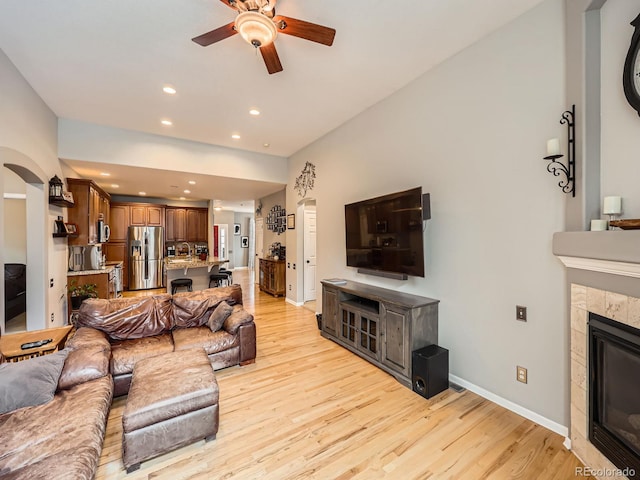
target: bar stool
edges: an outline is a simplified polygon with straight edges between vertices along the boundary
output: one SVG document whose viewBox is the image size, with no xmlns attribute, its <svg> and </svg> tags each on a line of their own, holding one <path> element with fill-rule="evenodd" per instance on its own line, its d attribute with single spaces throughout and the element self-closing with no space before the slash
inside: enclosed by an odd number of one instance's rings
<svg viewBox="0 0 640 480">
<path fill-rule="evenodd" d="M 171 289 L 172 295 L 180 288 L 185 286 L 190 293 L 192 290 L 192 279 L 188 278 L 181 278 L 171 281 Z"/>
<path fill-rule="evenodd" d="M 227 275 L 228 279 L 228 285 L 231 285 L 233 282 L 233 272 L 223 267 L 219 270 L 220 275 L 221 274 L 223 274 Z"/>
<path fill-rule="evenodd" d="M 210 289 L 213 282 L 215 287 L 220 287 L 223 283 L 228 285 L 229 283 L 229 279 L 227 275 L 223 273 L 219 272 L 220 273 L 216 273 L 210 274 L 209 279 L 209 287 Z"/>
</svg>

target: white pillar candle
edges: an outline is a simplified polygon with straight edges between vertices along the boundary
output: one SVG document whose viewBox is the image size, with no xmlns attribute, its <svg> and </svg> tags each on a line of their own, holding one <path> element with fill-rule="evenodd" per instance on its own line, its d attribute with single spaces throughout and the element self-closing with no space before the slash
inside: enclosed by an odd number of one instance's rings
<svg viewBox="0 0 640 480">
<path fill-rule="evenodd" d="M 599 219 L 594 219 L 592 220 L 591 221 L 591 231 L 603 231 L 607 230 L 607 220 Z"/>
<path fill-rule="evenodd" d="M 603 208 L 603 214 L 608 215 L 617 215 L 621 214 L 622 210 L 621 205 L 621 197 L 617 196 L 610 196 L 604 197 Z"/>
<path fill-rule="evenodd" d="M 560 153 L 560 145 L 559 140 L 558 138 L 554 138 L 547 141 L 547 155 L 550 156 L 555 155 L 559 155 Z"/>
</svg>

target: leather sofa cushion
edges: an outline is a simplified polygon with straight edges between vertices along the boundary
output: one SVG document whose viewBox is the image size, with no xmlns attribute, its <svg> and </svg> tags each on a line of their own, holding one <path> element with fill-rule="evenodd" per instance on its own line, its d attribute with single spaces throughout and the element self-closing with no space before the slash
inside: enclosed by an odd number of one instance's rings
<svg viewBox="0 0 640 480">
<path fill-rule="evenodd" d="M 74 388 L 56 393 L 52 401 L 45 404 L 17 410 L 0 416 L 0 478 L 5 479 L 59 479 L 88 480 L 94 478 L 103 444 L 107 419 L 112 400 L 113 383 L 110 375 L 100 379 L 78 385 Z M 20 363 L 31 362 L 36 359 L 31 359 Z"/>
<path fill-rule="evenodd" d="M 65 349 L 69 352 L 65 361 L 58 384 L 58 390 L 68 389 L 78 384 L 103 377 L 109 374 L 109 369 L 110 353 L 111 349 L 110 344 L 105 333 L 95 329 L 86 327 L 81 327 L 75 331 L 73 335 L 66 343 Z"/>
<path fill-rule="evenodd" d="M 143 359 L 166 353 L 172 352 L 174 349 L 171 333 L 165 333 L 165 334 L 137 339 L 123 340 L 119 340 L 111 342 L 111 355 L 110 370 L 113 375 L 127 374 L 132 372 L 137 362 Z"/>
<path fill-rule="evenodd" d="M 253 315 L 246 311 L 242 306 L 236 305 L 233 310 L 232 314 L 226 319 L 223 325 L 224 330 L 233 335 L 235 335 L 241 325 L 252 323 L 254 319 Z"/>
<path fill-rule="evenodd" d="M 219 330 L 213 333 L 210 328 L 206 326 L 187 328 L 180 328 L 172 331 L 174 345 L 176 351 L 180 351 L 197 348 L 203 349 L 208 355 L 223 351 L 239 345 L 239 339 L 237 335 L 232 335 L 224 330 Z"/>
<path fill-rule="evenodd" d="M 223 301 L 227 302 L 230 305 L 242 304 L 242 291 L 240 285 L 231 285 L 233 286 L 213 288 L 194 292 L 181 292 L 173 295 L 173 314 L 174 320 L 173 327 L 185 328 L 197 326 L 201 326 L 207 323 L 214 309 Z"/>
<path fill-rule="evenodd" d="M 142 360 L 136 364 L 128 397 L 123 414 L 123 429 L 125 434 L 175 417 L 218 404 L 219 390 L 215 377 L 207 356 L 202 349 L 192 349 L 186 351 L 174 352 Z"/>
<path fill-rule="evenodd" d="M 181 292 L 173 295 L 173 307 L 174 327 L 183 328 L 198 327 L 207 323 L 214 309 L 223 301 L 217 296 L 209 294 L 204 291 L 197 291 L 195 292 Z"/>
<path fill-rule="evenodd" d="M 92 327 L 105 332 L 113 339 L 129 339 L 142 338 L 161 334 L 170 330 L 173 322 L 173 313 L 171 295 L 167 294 L 162 294 L 148 297 L 132 297 L 113 299 L 88 299 L 83 302 L 78 314 L 77 326 L 85 326 Z"/>
</svg>

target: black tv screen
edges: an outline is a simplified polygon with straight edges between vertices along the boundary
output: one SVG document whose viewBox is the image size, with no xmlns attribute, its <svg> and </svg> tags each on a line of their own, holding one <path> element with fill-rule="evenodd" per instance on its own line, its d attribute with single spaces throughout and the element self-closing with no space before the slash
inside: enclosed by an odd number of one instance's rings
<svg viewBox="0 0 640 480">
<path fill-rule="evenodd" d="M 346 243 L 347 266 L 383 272 L 398 273 L 420 277 L 424 277 L 424 258 L 422 196 L 422 187 L 345 205 Z"/>
</svg>

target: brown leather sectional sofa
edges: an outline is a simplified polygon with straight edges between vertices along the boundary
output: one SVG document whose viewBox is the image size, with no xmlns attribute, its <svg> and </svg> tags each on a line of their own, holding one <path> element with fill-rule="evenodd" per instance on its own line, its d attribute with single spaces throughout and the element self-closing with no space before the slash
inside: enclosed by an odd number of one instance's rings
<svg viewBox="0 0 640 480">
<path fill-rule="evenodd" d="M 94 477 L 101 451 L 109 410 L 113 396 L 127 394 L 130 385 L 133 367 L 137 361 L 165 352 L 201 348 L 205 350 L 214 369 L 254 362 L 256 353 L 256 331 L 252 316 L 242 308 L 242 293 L 238 285 L 180 294 L 105 300 L 88 300 L 83 303 L 77 325 L 77 330 L 63 351 L 68 351 L 53 400 L 43 404 L 23 407 L 0 415 L 0 479 L 62 478 L 89 479 Z M 216 306 L 224 300 L 234 308 L 220 329 L 213 332 L 207 323 Z"/>
<path fill-rule="evenodd" d="M 205 350 L 214 369 L 251 363 L 256 359 L 256 331 L 252 316 L 242 308 L 242 292 L 239 284 L 226 287 L 214 288 L 201 291 L 158 295 L 150 297 L 135 297 L 106 300 L 102 299 L 86 300 L 81 307 L 77 325 L 95 328 L 106 333 L 109 337 L 111 345 L 110 371 L 114 380 L 114 396 L 124 395 L 128 392 L 135 363 L 144 358 L 174 351 L 201 348 Z M 220 330 L 213 333 L 206 323 L 213 310 L 223 300 L 233 307 L 233 313 L 229 316 Z"/>
</svg>

